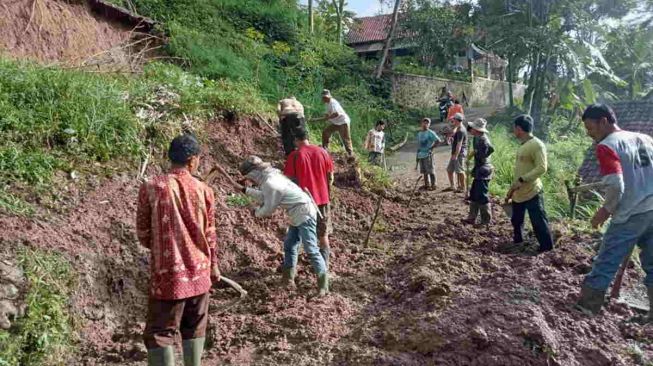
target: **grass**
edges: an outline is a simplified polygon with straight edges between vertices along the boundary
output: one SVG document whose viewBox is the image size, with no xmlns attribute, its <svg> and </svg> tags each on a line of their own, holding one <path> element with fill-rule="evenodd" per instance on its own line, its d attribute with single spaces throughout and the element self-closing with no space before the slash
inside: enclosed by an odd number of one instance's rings
<svg viewBox="0 0 653 366">
<path fill-rule="evenodd" d="M 246 195 L 240 194 L 229 194 L 231 195 L 227 196 L 226 202 L 229 207 L 244 207 L 248 206 L 253 202 L 252 198 Z"/>
<path fill-rule="evenodd" d="M 9 331 L 0 331 L 0 365 L 7 366 L 65 365 L 74 351 L 75 340 L 73 322 L 69 311 L 70 297 L 76 285 L 76 276 L 70 264 L 61 256 L 37 250 L 22 248 L 17 256 L 20 264 L 23 269 L 29 285 L 26 301 L 27 307 L 25 316 L 19 319 Z"/>
</svg>

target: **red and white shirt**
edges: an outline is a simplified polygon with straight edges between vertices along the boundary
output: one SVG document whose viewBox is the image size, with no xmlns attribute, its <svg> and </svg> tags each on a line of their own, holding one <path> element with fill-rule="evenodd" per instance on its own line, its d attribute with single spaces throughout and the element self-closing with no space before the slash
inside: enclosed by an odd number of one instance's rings
<svg viewBox="0 0 653 366">
<path fill-rule="evenodd" d="M 150 296 L 162 300 L 176 300 L 192 297 L 208 292 L 211 286 L 211 265 L 217 261 L 215 253 L 216 241 L 214 194 L 212 189 L 192 176 L 186 169 L 176 169 L 166 174 L 158 176 L 142 184 L 139 190 L 137 216 L 137 233 L 140 243 L 151 250 L 151 267 Z"/>
<path fill-rule="evenodd" d="M 606 186 L 606 194 L 604 206 L 613 216 L 611 220 L 615 223 L 624 223 L 633 215 L 653 210 L 653 138 L 644 134 L 621 130 L 612 133 L 602 140 L 596 147 L 596 155 L 599 163 L 600 173 Z"/>
</svg>

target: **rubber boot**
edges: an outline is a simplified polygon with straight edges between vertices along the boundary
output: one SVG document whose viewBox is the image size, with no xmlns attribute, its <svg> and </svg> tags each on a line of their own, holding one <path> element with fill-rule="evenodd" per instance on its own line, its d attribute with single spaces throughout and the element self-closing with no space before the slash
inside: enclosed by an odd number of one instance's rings
<svg viewBox="0 0 653 366">
<path fill-rule="evenodd" d="M 470 211 L 468 217 L 468 218 L 463 220 L 464 223 L 472 225 L 475 224 L 477 215 L 478 215 L 480 205 L 476 202 L 470 202 Z"/>
<path fill-rule="evenodd" d="M 166 346 L 168 347 L 163 347 L 148 349 L 148 366 L 175 366 L 175 359 L 174 350 L 172 346 Z"/>
<path fill-rule="evenodd" d="M 577 309 L 588 315 L 597 315 L 603 306 L 606 292 L 606 290 L 597 290 L 590 287 L 584 284 L 581 289 L 580 298 L 574 307 Z"/>
<path fill-rule="evenodd" d="M 182 343 L 184 362 L 184 366 L 201 366 L 201 360 L 204 347 L 205 343 L 205 338 L 199 338 L 183 340 Z"/>
<path fill-rule="evenodd" d="M 491 222 L 492 218 L 492 214 L 490 202 L 486 204 L 480 205 L 479 209 L 480 211 L 481 221 L 481 225 L 489 225 Z"/>
<path fill-rule="evenodd" d="M 318 288 L 319 292 L 318 293 L 318 297 L 322 297 L 327 295 L 329 293 L 328 278 L 328 273 L 326 272 L 324 273 L 318 277 Z"/>
<path fill-rule="evenodd" d="M 320 252 L 324 260 L 327 272 L 329 269 L 329 265 L 330 251 L 330 247 L 320 247 Z"/>
<path fill-rule="evenodd" d="M 287 288 L 292 289 L 296 288 L 295 280 L 296 274 L 296 269 L 295 267 L 287 268 L 284 267 L 282 270 L 282 282 L 281 280 L 282 286 L 283 286 Z"/>
</svg>

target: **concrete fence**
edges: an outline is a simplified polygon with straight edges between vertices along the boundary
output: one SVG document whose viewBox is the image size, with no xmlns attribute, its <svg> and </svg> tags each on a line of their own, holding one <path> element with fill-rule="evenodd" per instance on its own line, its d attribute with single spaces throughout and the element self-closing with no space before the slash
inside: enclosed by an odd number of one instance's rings
<svg viewBox="0 0 653 366">
<path fill-rule="evenodd" d="M 441 78 L 408 74 L 393 73 L 392 78 L 392 96 L 394 101 L 401 105 L 419 108 L 429 108 L 436 107 L 442 87 L 446 85 L 448 90 L 450 90 L 462 101 L 463 91 L 467 98 L 470 106 L 487 106 L 504 107 L 508 105 L 509 89 L 508 82 L 475 77 L 472 82 L 457 81 Z M 513 96 L 514 100 L 523 99 L 526 88 L 525 84 L 513 83 Z"/>
</svg>

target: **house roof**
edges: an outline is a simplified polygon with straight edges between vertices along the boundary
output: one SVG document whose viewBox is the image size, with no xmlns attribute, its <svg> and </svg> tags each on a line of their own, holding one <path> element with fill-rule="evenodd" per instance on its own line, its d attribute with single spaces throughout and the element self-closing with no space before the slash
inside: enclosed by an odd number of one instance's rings
<svg viewBox="0 0 653 366">
<path fill-rule="evenodd" d="M 653 99 L 649 100 L 629 101 L 616 103 L 612 106 L 617 118 L 618 124 L 622 129 L 630 131 L 644 133 L 653 136 Z M 598 182 L 601 178 L 597 160 L 595 156 L 595 147 L 594 145 L 588 150 L 584 161 L 579 170 L 579 173 L 584 183 Z"/>
<path fill-rule="evenodd" d="M 392 14 L 385 14 L 381 15 L 357 18 L 355 19 L 355 23 L 352 28 L 348 33 L 346 43 L 352 45 L 363 43 L 384 41 L 386 39 L 390 26 L 392 18 Z"/>
</svg>

